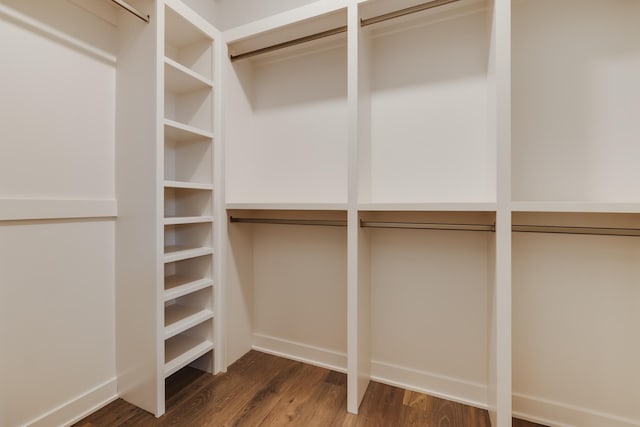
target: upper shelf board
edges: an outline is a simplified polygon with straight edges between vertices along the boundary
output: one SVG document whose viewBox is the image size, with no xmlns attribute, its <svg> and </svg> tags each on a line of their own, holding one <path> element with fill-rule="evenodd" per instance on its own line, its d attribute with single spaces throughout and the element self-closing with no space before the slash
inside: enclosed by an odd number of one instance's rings
<svg viewBox="0 0 640 427">
<path fill-rule="evenodd" d="M 211 81 L 173 60 L 165 56 L 165 68 L 165 84 L 168 90 L 174 93 L 180 94 L 203 89 L 211 89 L 213 85 Z"/>
<path fill-rule="evenodd" d="M 238 27 L 224 33 L 225 39 L 229 45 L 229 53 L 233 56 L 286 42 L 330 30 L 347 26 L 347 16 L 346 1 L 340 1 L 332 0 L 323 2 L 317 2 Z"/>
<path fill-rule="evenodd" d="M 175 0 L 165 0 L 165 39 L 166 43 L 178 48 L 205 40 L 213 41 L 216 36 L 216 29 L 204 19 L 187 7 L 181 1 Z"/>
</svg>

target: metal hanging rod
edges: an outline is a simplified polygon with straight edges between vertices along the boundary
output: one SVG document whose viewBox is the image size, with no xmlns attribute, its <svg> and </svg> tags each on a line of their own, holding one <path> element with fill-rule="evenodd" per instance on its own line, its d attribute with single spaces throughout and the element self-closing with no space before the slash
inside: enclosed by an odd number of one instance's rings
<svg viewBox="0 0 640 427">
<path fill-rule="evenodd" d="M 470 231 L 493 232 L 495 231 L 495 225 L 491 224 L 464 224 L 442 223 L 427 223 L 405 222 L 368 221 L 361 220 L 359 226 L 369 228 L 389 228 L 412 229 L 440 230 L 461 231 Z"/>
<path fill-rule="evenodd" d="M 539 225 L 512 225 L 512 232 L 533 233 L 560 234 L 589 235 L 627 236 L 631 237 L 636 236 L 640 236 L 640 229 L 632 228 L 620 228 L 598 227 L 585 227 L 563 226 L 553 226 L 547 225 L 543 226 Z"/>
<path fill-rule="evenodd" d="M 361 27 L 367 26 L 415 13 L 452 3 L 456 2 L 461 0 L 436 0 L 424 3 L 403 9 L 373 17 L 365 19 L 361 19 Z"/>
<path fill-rule="evenodd" d="M 284 42 L 236 55 L 230 55 L 230 59 L 232 62 L 277 50 L 308 42 L 330 36 L 347 32 L 347 26 L 340 27 L 321 32 Z"/>
<path fill-rule="evenodd" d="M 264 224 L 273 224 L 296 225 L 334 226 L 343 227 L 347 225 L 347 220 L 334 220 L 312 219 L 307 220 L 305 219 L 283 219 L 261 218 L 243 218 L 230 216 L 230 223 L 241 223 Z"/>
<path fill-rule="evenodd" d="M 145 15 L 129 4 L 122 0 L 111 0 L 112 2 L 130 13 L 134 15 L 143 21 L 147 23 L 149 23 L 150 19 L 150 15 Z"/>
</svg>

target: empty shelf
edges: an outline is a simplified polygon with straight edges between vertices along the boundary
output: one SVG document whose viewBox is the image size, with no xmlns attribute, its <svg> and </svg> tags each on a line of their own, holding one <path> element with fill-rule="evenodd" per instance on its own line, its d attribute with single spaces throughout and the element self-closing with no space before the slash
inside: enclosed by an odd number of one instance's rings
<svg viewBox="0 0 640 427">
<path fill-rule="evenodd" d="M 165 57 L 165 85 L 171 92 L 178 93 L 184 93 L 199 90 L 212 88 L 212 82 L 207 79 L 175 61 L 169 58 Z"/>
<path fill-rule="evenodd" d="M 185 189 L 206 190 L 213 190 L 213 184 L 203 183 L 197 183 L 181 181 L 177 181 L 165 180 L 164 185 L 165 188 L 181 188 Z"/>
<path fill-rule="evenodd" d="M 164 295 L 164 300 L 166 301 L 183 296 L 211 286 L 213 285 L 213 280 L 209 278 L 196 278 L 177 275 L 165 277 L 164 286 L 165 290 Z"/>
<path fill-rule="evenodd" d="M 165 307 L 165 339 L 168 339 L 213 317 L 213 311 L 209 309 L 196 308 L 179 304 L 172 304 Z"/>
<path fill-rule="evenodd" d="M 211 132 L 204 130 L 168 119 L 164 119 L 164 128 L 165 138 L 176 141 L 188 141 L 206 138 L 207 139 L 212 139 L 213 135 Z"/>
<path fill-rule="evenodd" d="M 179 245 L 173 245 L 164 247 L 164 262 L 166 263 L 173 262 L 196 257 L 213 254 L 213 249 L 209 247 L 191 247 Z"/>
<path fill-rule="evenodd" d="M 189 224 L 202 223 L 213 222 L 213 216 L 192 216 L 188 217 L 164 217 L 164 225 L 172 225 Z"/>
<path fill-rule="evenodd" d="M 184 335 L 178 335 L 166 341 L 165 346 L 165 377 L 169 376 L 177 371 L 213 349 L 214 345 L 210 340 L 196 338 Z"/>
</svg>

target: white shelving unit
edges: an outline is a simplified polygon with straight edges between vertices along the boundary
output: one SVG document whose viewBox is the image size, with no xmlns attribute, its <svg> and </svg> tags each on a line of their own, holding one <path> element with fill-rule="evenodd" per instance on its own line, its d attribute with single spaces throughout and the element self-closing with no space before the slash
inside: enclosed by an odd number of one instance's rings
<svg viewBox="0 0 640 427">
<path fill-rule="evenodd" d="M 177 0 L 147 1 L 139 6 L 159 18 L 143 28 L 124 26 L 127 43 L 119 57 L 118 204 L 118 307 L 118 368 L 123 397 L 159 415 L 163 412 L 164 379 L 189 363 L 217 373 L 252 348 L 348 373 L 348 411 L 355 413 L 371 379 L 487 408 L 494 426 L 509 427 L 513 415 L 548 424 L 628 427 L 640 424 L 637 360 L 640 354 L 631 326 L 638 323 L 638 242 L 631 236 L 589 235 L 589 231 L 640 227 L 640 198 L 637 193 L 640 123 L 640 3 L 627 0 L 470 0 L 426 2 L 422 0 L 334 0 L 317 2 L 229 30 L 223 37 Z"/>
<path fill-rule="evenodd" d="M 371 378 L 491 409 L 500 424 L 511 417 L 510 388 L 509 338 L 499 338 L 501 371 L 496 373 L 498 354 L 497 333 L 497 248 L 507 252 L 511 230 L 479 233 L 439 230 L 370 230 L 359 227 L 362 220 L 456 223 L 480 222 L 492 228 L 498 214 L 510 217 L 508 194 L 497 186 L 498 156 L 504 154 L 501 124 L 496 120 L 497 100 L 504 88 L 495 84 L 497 69 L 504 73 L 505 45 L 498 54 L 492 35 L 497 25 L 502 33 L 509 8 L 482 1 L 463 1 L 371 27 L 361 27 L 361 20 L 421 3 L 408 1 L 336 2 L 315 3 L 225 32 L 231 59 L 227 64 L 226 93 L 226 206 L 230 214 L 228 268 L 229 346 L 231 361 L 253 348 L 348 373 L 348 410 L 355 413 Z M 470 348 L 460 349 L 446 339 L 447 327 L 438 332 L 433 328 L 423 342 L 424 326 L 439 324 L 438 311 L 421 309 L 430 304 L 445 311 L 463 310 L 469 317 L 460 316 L 454 324 Z M 268 47 L 301 38 L 313 38 L 321 32 L 331 36 L 273 51 Z M 338 220 L 330 226 L 273 224 L 281 221 Z M 234 218 L 259 219 L 269 224 L 234 224 Z M 470 262 L 469 270 L 449 268 L 461 262 Z M 418 257 L 438 254 L 437 261 L 422 260 Z M 500 308 L 501 320 L 511 321 Z M 302 265 L 308 274 L 296 275 Z M 284 306 L 298 309 L 277 311 Z M 429 351 L 430 344 L 442 351 Z"/>
<path fill-rule="evenodd" d="M 147 25 L 128 25 L 121 29 L 125 55 L 118 63 L 120 92 L 118 97 L 120 117 L 118 133 L 119 171 L 118 195 L 125 217 L 118 226 L 118 299 L 118 368 L 121 378 L 119 384 L 121 397 L 159 416 L 164 413 L 164 379 L 188 365 L 213 373 L 225 369 L 222 333 L 222 269 L 218 268 L 221 238 L 217 219 L 224 210 L 223 197 L 217 190 L 221 175 L 221 152 L 216 143 L 220 138 L 220 116 L 214 107 L 222 101 L 218 90 L 220 74 L 216 67 L 216 58 L 221 37 L 218 31 L 179 0 L 140 1 L 141 8 L 152 17 Z M 149 368 L 141 371 L 140 364 Z"/>
</svg>

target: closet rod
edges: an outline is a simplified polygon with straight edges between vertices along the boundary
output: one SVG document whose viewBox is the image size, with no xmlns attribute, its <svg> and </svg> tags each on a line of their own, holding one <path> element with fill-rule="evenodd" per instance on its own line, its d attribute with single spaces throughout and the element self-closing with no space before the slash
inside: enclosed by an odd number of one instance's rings
<svg viewBox="0 0 640 427">
<path fill-rule="evenodd" d="M 347 32 L 347 26 L 340 27 L 317 33 L 280 43 L 272 45 L 262 48 L 235 55 L 230 55 L 230 59 L 232 62 L 277 50 L 308 42 L 330 36 Z"/>
<path fill-rule="evenodd" d="M 245 218 L 230 216 L 230 223 L 241 223 L 264 224 L 273 224 L 296 225 L 304 225 L 327 226 L 334 226 L 343 227 L 347 225 L 347 220 L 334 220 L 312 219 L 308 220 L 304 219 L 283 219 L 261 218 Z"/>
<path fill-rule="evenodd" d="M 465 231 L 495 232 L 495 226 L 492 224 L 464 224 L 442 223 L 426 223 L 404 222 L 369 221 L 360 220 L 360 227 L 373 228 L 390 228 L 413 229 L 440 230 Z"/>
<path fill-rule="evenodd" d="M 144 15 L 135 8 L 129 4 L 122 0 L 111 0 L 113 3 L 119 6 L 130 13 L 134 15 L 143 21 L 147 23 L 149 23 L 150 19 L 150 15 Z"/>
<path fill-rule="evenodd" d="M 623 228 L 571 226 L 535 225 L 515 224 L 512 227 L 512 232 L 554 234 L 585 235 L 598 235 L 640 237 L 640 228 Z M 482 232 L 495 232 L 495 224 L 470 224 L 403 222 L 381 221 L 368 221 L 360 220 L 360 226 L 364 228 L 422 229 L 427 230 L 465 231 Z M 301 219 L 252 218 L 245 218 L 230 216 L 230 223 L 274 224 L 289 225 L 302 225 L 325 226 L 343 227 L 347 225 L 347 220 Z"/>
<path fill-rule="evenodd" d="M 365 19 L 361 19 L 361 27 L 362 27 L 382 22 L 407 15 L 437 7 L 460 1 L 461 0 L 436 0 L 425 3 L 419 4 L 414 6 Z"/>
<path fill-rule="evenodd" d="M 640 229 L 634 228 L 620 228 L 598 227 L 578 227 L 574 226 L 526 225 L 514 225 L 512 227 L 512 232 L 535 233 L 557 234 L 592 235 L 625 236 L 631 237 L 636 236 L 640 236 Z"/>
</svg>

